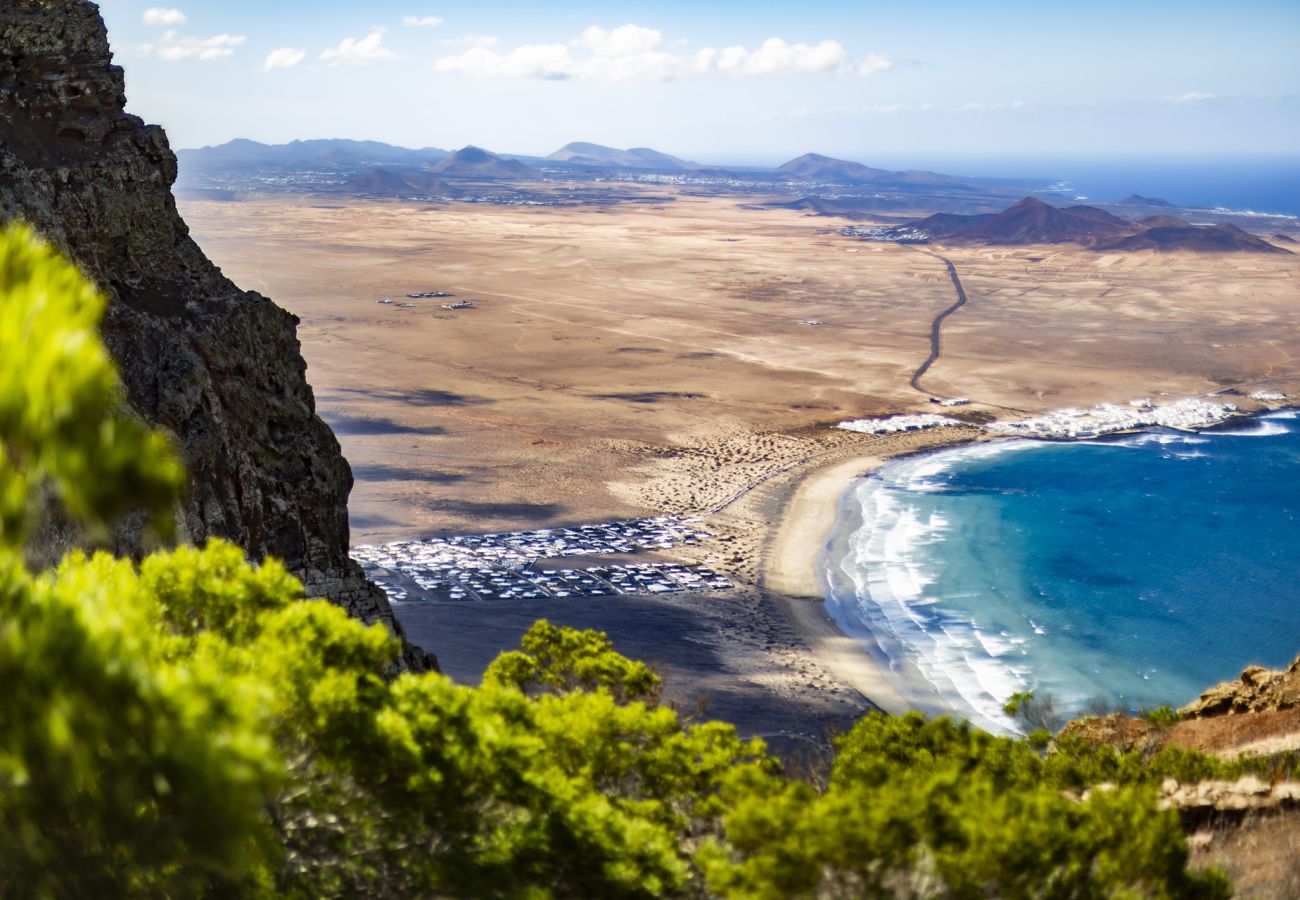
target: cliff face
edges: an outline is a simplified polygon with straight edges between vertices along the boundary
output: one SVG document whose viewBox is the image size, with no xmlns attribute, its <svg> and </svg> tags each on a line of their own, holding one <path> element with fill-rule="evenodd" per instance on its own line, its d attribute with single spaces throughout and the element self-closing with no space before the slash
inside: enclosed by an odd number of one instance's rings
<svg viewBox="0 0 1300 900">
<path fill-rule="evenodd" d="M 121 370 L 133 406 L 150 421 L 171 431 L 181 443 L 192 481 L 182 524 L 193 542 L 221 536 L 242 545 L 252 557 L 278 556 L 304 581 L 310 595 L 327 597 L 365 621 L 381 621 L 402 635 L 385 596 L 348 557 L 347 497 L 352 485 L 351 472 L 330 429 L 317 417 L 296 334 L 297 319 L 263 296 L 237 288 L 201 253 L 178 214 L 170 189 L 178 170 L 163 130 L 125 113 L 124 72 L 112 64 L 105 27 L 96 6 L 86 0 L 5 0 L 0 5 L 0 220 L 24 219 L 65 250 L 104 289 L 111 301 L 103 332 Z M 140 551 L 140 535 L 127 524 L 115 535 L 120 553 Z M 431 661 L 408 645 L 405 664 L 418 669 Z"/>
</svg>

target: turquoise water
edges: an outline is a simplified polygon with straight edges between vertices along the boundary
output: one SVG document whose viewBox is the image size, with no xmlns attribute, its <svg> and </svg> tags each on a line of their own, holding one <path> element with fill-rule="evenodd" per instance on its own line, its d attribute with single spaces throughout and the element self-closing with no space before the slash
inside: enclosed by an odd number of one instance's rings
<svg viewBox="0 0 1300 900">
<path fill-rule="evenodd" d="M 822 559 L 828 612 L 891 671 L 901 692 L 914 706 L 932 712 L 953 712 L 989 729 L 1011 729 L 999 707 L 1014 690 L 1050 693 L 1067 713 L 1086 709 L 1096 700 L 1126 708 L 1185 703 L 1210 684 L 1233 677 L 1247 664 L 1283 665 L 1300 653 L 1300 417 L 1285 410 L 1205 434 L 1147 433 L 1107 442 L 1061 443 L 1018 441 L 961 448 L 895 461 L 845 494 L 838 523 Z"/>
</svg>

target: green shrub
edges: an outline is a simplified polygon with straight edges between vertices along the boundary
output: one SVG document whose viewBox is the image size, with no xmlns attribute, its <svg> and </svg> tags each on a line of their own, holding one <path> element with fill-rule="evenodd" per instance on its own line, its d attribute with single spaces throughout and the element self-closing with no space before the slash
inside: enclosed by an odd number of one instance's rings
<svg viewBox="0 0 1300 900">
<path fill-rule="evenodd" d="M 1163 705 L 1155 708 L 1143 711 L 1142 718 L 1153 724 L 1160 726 L 1171 726 L 1178 723 L 1182 718 L 1178 712 L 1167 705 Z"/>
</svg>

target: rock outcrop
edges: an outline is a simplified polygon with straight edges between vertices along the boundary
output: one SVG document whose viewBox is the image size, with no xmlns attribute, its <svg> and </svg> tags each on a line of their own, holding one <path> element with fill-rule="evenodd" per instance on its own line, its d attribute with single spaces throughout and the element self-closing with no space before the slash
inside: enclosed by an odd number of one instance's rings
<svg viewBox="0 0 1300 900">
<path fill-rule="evenodd" d="M 1167 730 L 1143 718 L 1127 716 L 1121 712 L 1102 716 L 1087 716 L 1068 722 L 1059 733 L 1058 739 L 1079 738 L 1093 745 L 1113 747 L 1121 752 L 1138 751 L 1147 757 L 1161 748 Z"/>
<path fill-rule="evenodd" d="M 1251 666 L 1244 669 L 1236 681 L 1224 682 L 1202 693 L 1198 699 L 1179 710 L 1182 716 L 1188 718 L 1203 718 L 1238 713 L 1250 713 L 1271 712 L 1291 709 L 1300 705 L 1300 656 L 1286 670 L 1270 670 L 1261 666 Z"/>
<path fill-rule="evenodd" d="M 1174 779 L 1166 779 L 1161 786 L 1160 807 L 1177 809 L 1193 821 L 1214 814 L 1256 812 L 1300 808 L 1300 783 L 1288 781 L 1268 784 L 1252 774 L 1236 780 L 1212 780 L 1183 784 Z"/>
<path fill-rule="evenodd" d="M 296 332 L 297 319 L 265 297 L 238 289 L 201 253 L 178 214 L 171 192 L 178 165 L 162 130 L 124 112 L 124 72 L 112 63 L 105 27 L 97 7 L 86 0 L 6 0 L 0 7 L 0 220 L 24 219 L 63 248 L 109 295 L 110 307 L 103 329 L 138 413 L 177 436 L 192 478 L 182 526 L 193 542 L 221 536 L 242 545 L 253 558 L 279 557 L 303 580 L 311 596 L 325 596 L 365 621 L 381 621 L 402 635 L 386 598 L 348 557 L 347 498 L 353 478 L 332 431 L 317 417 Z M 137 553 L 142 549 L 139 531 L 127 525 L 115 536 L 118 552 Z M 419 670 L 433 661 L 408 644 L 404 663 Z"/>
</svg>

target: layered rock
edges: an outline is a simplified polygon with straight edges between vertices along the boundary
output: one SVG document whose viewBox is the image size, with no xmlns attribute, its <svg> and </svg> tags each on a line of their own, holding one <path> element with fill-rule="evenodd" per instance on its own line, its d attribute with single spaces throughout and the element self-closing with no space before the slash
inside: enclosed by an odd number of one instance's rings
<svg viewBox="0 0 1300 900">
<path fill-rule="evenodd" d="M 1270 670 L 1261 666 L 1251 666 L 1244 669 L 1237 680 L 1222 683 L 1202 693 L 1198 699 L 1180 710 L 1182 716 L 1192 718 L 1203 718 L 1238 713 L 1256 713 L 1288 710 L 1300 706 L 1300 656 L 1286 670 Z"/>
<path fill-rule="evenodd" d="M 171 192 L 178 166 L 162 130 L 125 113 L 124 74 L 112 61 L 105 28 L 96 5 L 85 0 L 6 0 L 0 7 L 0 219 L 25 219 L 77 261 L 111 298 L 103 330 L 137 411 L 177 437 L 192 479 L 182 519 L 189 540 L 223 537 L 242 545 L 252 558 L 278 557 L 303 580 L 311 596 L 325 596 L 367 622 L 380 621 L 402 635 L 386 598 L 348 557 L 347 498 L 353 478 L 334 435 L 317 415 L 296 333 L 297 319 L 265 297 L 238 289 L 201 253 L 177 212 Z M 119 553 L 142 551 L 140 531 L 127 524 L 115 536 Z M 409 645 L 404 659 L 409 667 L 424 668 L 431 660 Z M 53 538 L 47 550 L 61 550 Z"/>
</svg>

